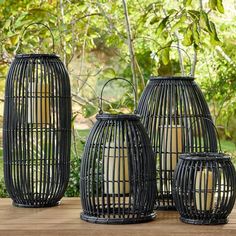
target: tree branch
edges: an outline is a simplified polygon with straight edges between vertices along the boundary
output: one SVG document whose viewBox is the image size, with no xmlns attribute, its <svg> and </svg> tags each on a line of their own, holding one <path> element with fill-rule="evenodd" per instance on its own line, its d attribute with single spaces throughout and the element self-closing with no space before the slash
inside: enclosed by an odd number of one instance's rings
<svg viewBox="0 0 236 236">
<path fill-rule="evenodd" d="M 87 14 L 83 16 L 78 18 L 76 21 L 77 22 L 85 18 L 93 16 L 102 16 L 102 14 L 100 13 L 89 13 L 91 14 Z"/>
<path fill-rule="evenodd" d="M 190 73 L 192 77 L 193 75 L 194 77 L 196 68 L 197 60 L 197 51 L 195 47 L 194 49 L 193 62 L 191 68 L 191 72 Z"/>
<path fill-rule="evenodd" d="M 226 54 L 222 48 L 223 47 L 217 46 L 215 47 L 217 48 L 215 48 L 218 53 L 229 63 L 234 66 L 236 66 L 235 62 Z"/>
<path fill-rule="evenodd" d="M 83 74 L 83 70 L 84 64 L 85 55 L 86 39 L 88 37 L 86 37 L 88 33 L 89 25 L 90 24 L 86 24 L 86 26 L 85 30 L 83 43 L 82 48 L 82 52 L 80 64 L 80 72 L 78 73 Z M 79 87 L 79 89 L 80 91 L 83 87 L 85 83 L 83 81 L 82 83 Z"/>
<path fill-rule="evenodd" d="M 62 40 L 63 52 L 63 61 L 65 66 L 67 67 L 66 52 L 66 41 L 64 40 Z M 64 9 L 63 0 L 60 0 L 60 7 L 61 19 L 63 25 L 65 23 L 64 18 Z"/>
<path fill-rule="evenodd" d="M 134 88 L 135 88 L 134 94 L 137 99 L 138 82 L 137 84 L 137 82 L 135 70 L 135 57 L 132 39 L 131 27 L 130 25 L 128 11 L 126 0 L 122 0 L 123 4 L 125 19 L 127 33 L 128 39 L 128 44 L 130 56 L 131 66 L 132 75 Z"/>
<path fill-rule="evenodd" d="M 92 106 L 96 106 L 96 105 L 84 98 L 77 94 L 73 93 L 72 92 L 72 97 L 73 99 L 72 100 L 82 106 L 88 104 Z"/>
<path fill-rule="evenodd" d="M 144 77 L 142 73 L 141 69 L 135 56 L 134 60 L 135 58 L 135 62 L 138 72 L 139 72 L 142 84 L 142 89 L 144 89 L 145 85 Z"/>
<path fill-rule="evenodd" d="M 192 61 L 191 71 L 190 73 L 193 77 L 195 74 L 196 67 L 197 61 L 197 50 L 198 49 L 194 48 L 193 63 Z M 202 0 L 199 0 L 199 7 L 201 11 L 203 9 L 203 5 Z M 200 32 L 200 26 L 199 28 L 199 34 Z"/>
</svg>

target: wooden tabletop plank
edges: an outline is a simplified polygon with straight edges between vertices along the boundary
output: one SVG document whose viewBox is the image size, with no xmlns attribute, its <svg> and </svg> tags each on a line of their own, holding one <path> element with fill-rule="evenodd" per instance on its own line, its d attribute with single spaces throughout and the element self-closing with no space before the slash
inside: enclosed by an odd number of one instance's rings
<svg viewBox="0 0 236 236">
<path fill-rule="evenodd" d="M 182 223 L 179 219 L 179 214 L 175 211 L 159 211 L 155 220 L 147 223 L 127 225 L 104 225 L 88 223 L 80 220 L 81 207 L 79 198 L 63 198 L 60 206 L 48 208 L 36 208 L 34 209 L 13 207 L 10 199 L 0 199 L 0 236 L 33 236 L 43 236 L 41 235 L 59 236 L 63 235 L 68 236 L 76 235 L 83 236 L 109 236 L 116 236 L 120 235 L 125 236 L 150 236 L 183 235 L 194 235 L 214 236 L 218 235 L 231 236 L 236 236 L 236 206 L 233 210 L 230 216 L 228 224 L 212 226 L 201 226 L 186 224 Z"/>
</svg>

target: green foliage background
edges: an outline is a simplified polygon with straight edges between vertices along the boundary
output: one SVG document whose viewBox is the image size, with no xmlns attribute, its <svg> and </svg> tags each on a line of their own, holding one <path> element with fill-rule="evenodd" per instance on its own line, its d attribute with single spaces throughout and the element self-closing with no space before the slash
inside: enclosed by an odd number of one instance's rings
<svg viewBox="0 0 236 236">
<path fill-rule="evenodd" d="M 4 98 L 4 90 L 6 74 L 15 53 L 28 53 L 33 52 L 52 53 L 52 43 L 49 32 L 45 28 L 35 25 L 22 35 L 24 28 L 31 23 L 40 22 L 48 25 L 51 29 L 55 39 L 55 53 L 59 54 L 68 69 L 70 75 L 72 88 L 74 117 L 72 122 L 74 131 L 72 148 L 71 177 L 66 196 L 76 196 L 80 193 L 78 188 L 80 159 L 88 130 L 81 130 L 80 121 L 86 118 L 90 126 L 94 121 L 94 116 L 98 110 L 98 99 L 103 84 L 110 78 L 117 76 L 122 76 L 137 82 L 137 92 L 139 97 L 151 75 L 176 75 L 193 73 L 207 100 L 222 140 L 223 149 L 235 157 L 236 131 L 236 53 L 236 17 L 235 12 L 236 8 L 234 0 L 184 0 L 180 1 L 172 0 L 161 1 L 143 0 L 125 1 L 99 0 L 95 1 L 59 0 L 0 0 L 0 107 L 2 111 Z M 133 96 L 131 88 L 121 82 L 108 86 L 104 94 L 104 109 L 114 112 L 130 112 L 133 108 Z M 131 41 L 129 41 L 125 19 L 124 1 L 127 5 L 131 31 Z M 0 195 L 5 197 L 4 183 L 0 180 Z M 180 57 L 176 45 L 188 52 L 189 58 L 182 52 Z M 134 57 L 130 57 L 130 45 L 134 48 Z M 0 112 L 0 124 L 2 127 L 2 113 Z M 130 68 L 133 62 L 134 71 Z"/>
</svg>

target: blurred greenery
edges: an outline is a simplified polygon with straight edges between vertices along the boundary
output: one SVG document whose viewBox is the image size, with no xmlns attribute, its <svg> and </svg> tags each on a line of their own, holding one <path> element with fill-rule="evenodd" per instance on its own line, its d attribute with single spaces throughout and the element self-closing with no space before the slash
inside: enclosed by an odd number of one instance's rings
<svg viewBox="0 0 236 236">
<path fill-rule="evenodd" d="M 73 131 L 77 133 L 73 136 L 78 138 L 75 140 L 74 141 L 72 148 L 71 162 L 70 169 L 70 178 L 69 183 L 67 189 L 64 196 L 71 197 L 79 196 L 80 191 L 79 190 L 80 172 L 80 168 L 81 158 L 83 151 L 86 139 L 89 133 L 89 130 L 75 130 Z"/>
</svg>

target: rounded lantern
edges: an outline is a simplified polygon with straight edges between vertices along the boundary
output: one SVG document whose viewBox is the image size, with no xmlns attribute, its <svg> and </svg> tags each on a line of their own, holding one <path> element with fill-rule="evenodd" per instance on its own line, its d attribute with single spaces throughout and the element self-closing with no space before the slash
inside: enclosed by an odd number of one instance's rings
<svg viewBox="0 0 236 236">
<path fill-rule="evenodd" d="M 94 223 L 117 224 L 138 223 L 151 220 L 156 216 L 153 211 L 156 194 L 156 184 L 155 161 L 150 141 L 138 115 L 132 114 L 107 114 L 103 113 L 101 108 L 100 114 L 97 115 L 97 120 L 89 135 L 86 143 L 81 165 L 81 172 L 80 176 L 81 184 L 81 200 L 83 211 L 81 215 L 81 219 Z M 118 78 L 107 81 L 103 88 L 102 93 L 106 84 L 111 81 Z"/>
<path fill-rule="evenodd" d="M 180 219 L 185 223 L 198 224 L 223 224 L 228 222 L 228 216 L 232 210 L 235 202 L 236 192 L 236 174 L 235 169 L 229 157 L 221 153 L 192 153 L 188 154 L 184 154 L 180 155 L 180 159 L 175 171 L 173 185 L 173 194 L 177 209 L 181 215 Z"/>
</svg>

